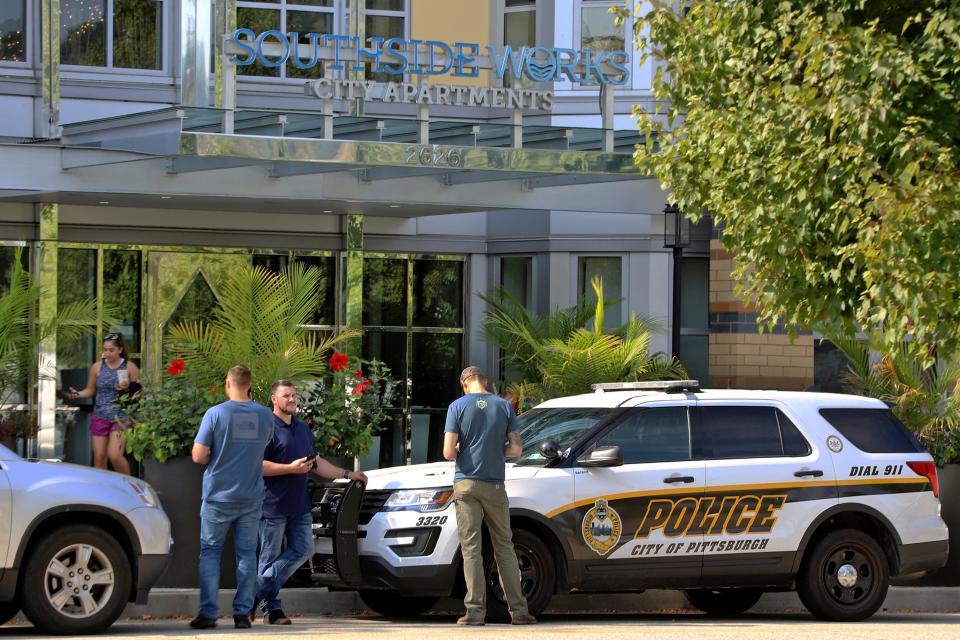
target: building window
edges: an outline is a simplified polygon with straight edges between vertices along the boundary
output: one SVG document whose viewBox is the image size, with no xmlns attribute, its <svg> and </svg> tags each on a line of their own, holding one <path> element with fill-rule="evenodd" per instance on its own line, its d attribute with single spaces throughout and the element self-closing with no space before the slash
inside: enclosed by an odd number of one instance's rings
<svg viewBox="0 0 960 640">
<path fill-rule="evenodd" d="M 503 257 L 501 263 L 500 284 L 513 299 L 524 306 L 528 311 L 533 309 L 533 272 L 532 257 Z"/>
<path fill-rule="evenodd" d="M 348 0 L 242 0 L 238 2 L 237 17 L 237 27 L 251 29 L 258 34 L 268 30 L 278 30 L 284 33 L 297 32 L 301 43 L 310 43 L 306 35 L 310 33 L 330 34 L 347 32 Z M 377 37 L 386 39 L 395 37 L 402 38 L 406 35 L 407 0 L 366 0 L 365 15 L 365 26 L 366 38 Z M 251 65 L 238 68 L 238 73 L 249 76 L 285 78 L 317 78 L 323 76 L 322 64 L 318 63 L 310 69 L 300 69 L 290 62 L 280 67 L 268 67 L 258 61 Z M 367 63 L 367 78 L 379 81 L 397 80 L 397 77 L 384 73 L 374 73 Z"/>
<path fill-rule="evenodd" d="M 681 295 L 679 351 L 676 355 L 692 378 L 707 383 L 709 370 L 709 260 L 705 258 L 683 258 L 681 262 Z"/>
<path fill-rule="evenodd" d="M 68 66 L 101 67 L 159 71 L 163 69 L 163 52 L 165 0 L 61 0 L 61 41 L 60 46 L 61 64 Z"/>
<path fill-rule="evenodd" d="M 15 62 L 26 62 L 26 37 L 27 31 L 26 0 L 7 0 L 0 4 L 0 61 Z"/>
<path fill-rule="evenodd" d="M 602 51 L 619 51 L 628 50 L 626 46 L 626 33 L 632 33 L 632 19 L 625 20 L 624 24 L 620 26 L 615 25 L 615 16 L 608 11 L 613 3 L 608 0 L 597 1 L 585 0 L 580 5 L 579 26 L 579 50 Z M 581 85 L 587 87 L 597 87 L 597 82 L 582 82 Z"/>
<path fill-rule="evenodd" d="M 592 305 L 596 303 L 596 296 L 591 283 L 595 277 L 599 277 L 602 281 L 604 299 L 607 301 L 616 300 L 618 301 L 605 307 L 604 322 L 604 329 L 618 328 L 623 322 L 622 283 L 622 258 L 618 256 L 594 256 L 592 257 L 579 257 L 578 262 L 578 301 L 584 301 Z"/>
<path fill-rule="evenodd" d="M 530 48 L 536 44 L 536 0 L 505 0 L 503 30 L 503 44 L 515 51 L 525 46 Z M 526 87 L 536 85 L 534 81 L 526 77 L 516 79 L 509 73 L 505 73 L 503 78 L 504 86 L 515 86 Z"/>
</svg>

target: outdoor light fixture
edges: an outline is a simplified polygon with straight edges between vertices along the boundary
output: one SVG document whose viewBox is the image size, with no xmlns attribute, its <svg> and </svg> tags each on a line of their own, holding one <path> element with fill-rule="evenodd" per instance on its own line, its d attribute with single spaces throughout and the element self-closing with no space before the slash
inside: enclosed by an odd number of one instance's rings
<svg viewBox="0 0 960 640">
<path fill-rule="evenodd" d="M 673 252 L 672 289 L 671 354 L 675 357 L 679 357 L 680 346 L 682 262 L 682 248 L 690 246 L 691 234 L 691 223 L 681 212 L 675 204 L 668 203 L 664 208 L 664 248 L 671 248 Z"/>
</svg>

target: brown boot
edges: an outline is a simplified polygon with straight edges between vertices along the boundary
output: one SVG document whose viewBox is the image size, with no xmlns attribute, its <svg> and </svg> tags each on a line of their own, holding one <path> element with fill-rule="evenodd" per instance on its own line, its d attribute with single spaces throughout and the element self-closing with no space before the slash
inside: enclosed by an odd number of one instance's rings
<svg viewBox="0 0 960 640">
<path fill-rule="evenodd" d="M 512 625 L 524 625 L 537 624 L 537 619 L 533 616 L 529 614 L 520 614 L 512 617 Z"/>
<path fill-rule="evenodd" d="M 456 622 L 458 625 L 481 626 L 485 625 L 485 620 L 481 618 L 476 617 L 472 617 L 468 614 L 459 618 Z"/>
</svg>

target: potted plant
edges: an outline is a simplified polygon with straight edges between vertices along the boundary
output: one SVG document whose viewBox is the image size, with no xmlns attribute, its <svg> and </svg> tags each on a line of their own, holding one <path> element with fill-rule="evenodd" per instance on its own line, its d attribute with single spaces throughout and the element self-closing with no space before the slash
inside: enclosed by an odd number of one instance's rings
<svg viewBox="0 0 960 640">
<path fill-rule="evenodd" d="M 928 584 L 960 585 L 960 391 L 957 387 L 960 376 L 960 354 L 936 354 L 936 365 L 925 369 L 906 347 L 874 357 L 877 352 L 868 343 L 848 337 L 830 339 L 848 357 L 849 369 L 840 379 L 848 392 L 875 397 L 887 403 L 900 421 L 912 431 L 937 463 L 942 515 L 950 530 L 950 557 L 947 566 L 924 580 Z"/>
<path fill-rule="evenodd" d="M 363 466 L 375 469 L 379 452 L 379 427 L 389 417 L 385 409 L 390 403 L 394 394 L 394 387 L 388 367 L 381 361 L 352 358 L 343 353 L 334 352 L 329 361 L 329 374 L 306 385 L 303 391 L 299 414 L 314 432 L 316 450 L 321 455 L 352 461 L 365 457 L 370 460 Z M 348 466 L 356 466 L 356 462 L 350 462 Z"/>
</svg>

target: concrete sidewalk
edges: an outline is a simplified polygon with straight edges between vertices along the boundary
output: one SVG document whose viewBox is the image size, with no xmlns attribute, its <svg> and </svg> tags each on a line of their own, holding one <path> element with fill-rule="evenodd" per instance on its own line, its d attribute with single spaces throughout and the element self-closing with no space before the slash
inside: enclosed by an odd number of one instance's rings
<svg viewBox="0 0 960 640">
<path fill-rule="evenodd" d="M 556 595 L 551 601 L 548 612 L 561 613 L 630 613 L 692 610 L 680 591 L 662 590 L 651 590 L 640 594 Z M 281 593 L 284 609 L 288 614 L 311 615 L 331 614 L 342 615 L 371 613 L 354 592 L 330 592 L 323 588 L 286 589 Z M 941 613 L 960 612 L 960 587 L 891 587 L 883 606 L 884 610 Z M 194 616 L 198 606 L 198 591 L 194 589 L 156 589 L 151 592 L 149 605 L 128 605 L 123 617 L 160 616 Z M 751 611 L 758 612 L 804 610 L 796 593 L 767 593 Z M 461 600 L 441 599 L 435 610 L 457 613 L 463 609 Z M 233 590 L 220 592 L 220 608 L 222 613 L 230 613 Z"/>
</svg>

